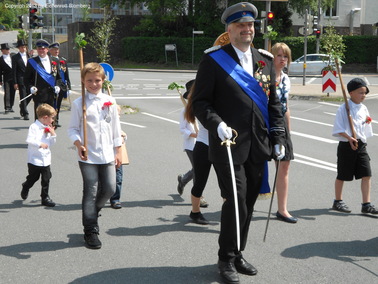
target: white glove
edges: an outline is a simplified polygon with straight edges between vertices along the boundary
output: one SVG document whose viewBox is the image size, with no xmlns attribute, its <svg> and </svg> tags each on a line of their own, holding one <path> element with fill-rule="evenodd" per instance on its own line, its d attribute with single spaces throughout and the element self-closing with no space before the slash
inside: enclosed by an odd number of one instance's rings
<svg viewBox="0 0 378 284">
<path fill-rule="evenodd" d="M 232 130 L 229 126 L 228 128 L 225 122 L 221 122 L 218 126 L 217 129 L 218 137 L 222 140 L 220 141 L 225 141 L 225 140 L 233 138 L 232 137 Z"/>
<path fill-rule="evenodd" d="M 275 145 L 274 146 L 274 150 L 276 157 L 277 155 L 277 160 L 281 160 L 285 155 L 285 147 L 283 145 L 277 144 Z"/>
<path fill-rule="evenodd" d="M 67 90 L 67 95 L 68 97 L 71 93 L 71 90 Z"/>
<path fill-rule="evenodd" d="M 55 94 L 57 94 L 58 95 L 60 91 L 60 87 L 58 86 L 56 86 L 54 87 L 55 91 L 54 89 Z"/>
<path fill-rule="evenodd" d="M 30 88 L 30 93 L 32 94 L 36 94 L 38 90 L 35 86 L 34 86 Z"/>
</svg>

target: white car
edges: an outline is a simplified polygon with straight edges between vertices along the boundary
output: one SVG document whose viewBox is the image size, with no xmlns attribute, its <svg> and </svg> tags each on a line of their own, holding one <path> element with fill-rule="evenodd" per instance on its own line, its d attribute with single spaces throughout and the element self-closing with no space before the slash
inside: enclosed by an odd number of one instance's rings
<svg viewBox="0 0 378 284">
<path fill-rule="evenodd" d="M 329 65 L 329 55 L 325 54 L 307 54 L 306 57 L 306 64 L 307 66 L 306 71 L 306 75 L 321 75 L 322 73 L 323 68 Z M 292 62 L 291 63 L 289 67 L 289 75 L 303 75 L 303 70 L 304 56 L 301 56 L 301 57 Z M 335 69 L 336 71 L 336 66 L 334 61 L 335 60 L 331 59 L 330 63 Z M 341 67 L 340 65 L 340 69 L 341 71 Z"/>
</svg>

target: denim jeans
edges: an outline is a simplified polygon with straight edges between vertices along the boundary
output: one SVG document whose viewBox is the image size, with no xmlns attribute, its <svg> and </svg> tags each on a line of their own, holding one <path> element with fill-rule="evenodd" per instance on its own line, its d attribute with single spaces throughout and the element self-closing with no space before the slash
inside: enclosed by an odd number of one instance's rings
<svg viewBox="0 0 378 284">
<path fill-rule="evenodd" d="M 116 185 L 116 174 L 114 162 L 106 164 L 90 164 L 82 162 L 79 162 L 79 166 L 82 174 L 83 182 L 82 217 L 83 224 L 85 233 L 94 232 L 98 232 L 99 228 L 98 223 L 98 214 L 109 198 L 114 194 Z M 99 183 L 101 183 L 101 190 L 99 187 Z"/>
<path fill-rule="evenodd" d="M 120 200 L 122 186 L 123 176 L 123 166 L 121 165 L 120 167 L 116 169 L 116 190 L 114 194 L 110 199 L 111 204 L 112 203 L 119 202 Z"/>
</svg>

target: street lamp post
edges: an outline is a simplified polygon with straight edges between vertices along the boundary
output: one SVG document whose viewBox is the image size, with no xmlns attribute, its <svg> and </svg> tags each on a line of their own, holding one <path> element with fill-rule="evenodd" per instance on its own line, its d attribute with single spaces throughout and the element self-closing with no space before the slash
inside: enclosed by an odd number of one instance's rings
<svg viewBox="0 0 378 284">
<path fill-rule="evenodd" d="M 353 26 L 354 18 L 354 14 L 360 11 L 362 9 L 360 8 L 355 8 L 351 10 L 350 13 L 350 19 L 349 34 L 350 35 L 352 36 L 353 34 Z"/>
</svg>

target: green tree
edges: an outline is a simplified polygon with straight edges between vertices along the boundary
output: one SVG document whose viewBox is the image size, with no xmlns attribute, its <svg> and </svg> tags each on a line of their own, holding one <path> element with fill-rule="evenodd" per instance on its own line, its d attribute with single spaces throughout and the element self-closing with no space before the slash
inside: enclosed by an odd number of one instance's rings
<svg viewBox="0 0 378 284">
<path fill-rule="evenodd" d="M 95 27 L 90 31 L 94 34 L 92 36 L 88 37 L 88 41 L 92 47 L 96 50 L 97 57 L 100 62 L 108 62 L 110 58 L 109 49 L 111 42 L 112 44 L 112 39 L 114 35 L 114 29 L 116 22 L 116 17 L 110 17 L 109 14 L 105 14 L 105 17 L 100 21 L 95 22 Z"/>
<path fill-rule="evenodd" d="M 18 27 L 19 22 L 18 17 L 19 16 L 28 12 L 27 6 L 28 0 L 11 1 L 9 0 L 0 0 L 0 24 L 4 25 L 6 28 L 11 30 L 13 29 L 17 29 Z"/>
<path fill-rule="evenodd" d="M 331 58 L 336 58 L 340 61 L 344 58 L 344 54 L 346 50 L 346 46 L 343 41 L 343 36 L 338 34 L 337 34 L 336 30 L 332 25 L 328 25 L 326 28 L 326 33 L 322 36 L 320 40 L 321 46 L 321 50 L 325 52 L 326 54 L 330 55 L 330 58 L 328 63 L 328 67 L 325 68 L 325 70 L 334 71 L 334 66 L 331 65 Z"/>
</svg>

